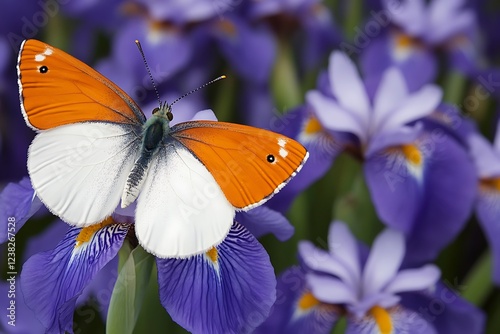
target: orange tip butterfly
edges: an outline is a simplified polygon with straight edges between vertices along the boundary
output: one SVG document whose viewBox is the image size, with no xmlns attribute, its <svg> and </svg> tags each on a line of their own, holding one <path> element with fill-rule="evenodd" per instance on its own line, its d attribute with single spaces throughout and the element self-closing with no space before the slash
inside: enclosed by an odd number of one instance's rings
<svg viewBox="0 0 500 334">
<path fill-rule="evenodd" d="M 164 103 L 154 110 L 152 117 L 147 119 L 137 104 L 121 89 L 87 65 L 57 48 L 36 40 L 25 40 L 21 45 L 17 67 L 21 107 L 27 125 L 38 132 L 28 151 L 28 169 L 32 184 L 40 200 L 56 215 L 69 224 L 82 227 L 98 223 L 113 213 L 118 206 L 125 207 L 136 201 L 135 230 L 139 242 L 147 251 L 161 258 L 183 258 L 204 252 L 222 241 L 230 229 L 236 211 L 250 209 L 262 204 L 281 189 L 301 168 L 309 155 L 301 144 L 280 134 L 248 126 L 214 121 L 189 121 L 170 126 L 172 118 L 171 105 Z"/>
</svg>

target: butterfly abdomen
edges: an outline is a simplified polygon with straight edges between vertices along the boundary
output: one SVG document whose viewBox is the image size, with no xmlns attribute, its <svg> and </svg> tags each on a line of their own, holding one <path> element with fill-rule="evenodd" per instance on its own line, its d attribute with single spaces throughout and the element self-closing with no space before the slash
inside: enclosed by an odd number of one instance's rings
<svg viewBox="0 0 500 334">
<path fill-rule="evenodd" d="M 144 128 L 142 140 L 141 153 L 129 175 L 122 195 L 122 200 L 121 207 L 126 207 L 136 199 L 139 194 L 147 174 L 150 163 L 164 137 L 165 131 L 165 122 L 162 118 L 154 117 L 144 125 Z"/>
</svg>

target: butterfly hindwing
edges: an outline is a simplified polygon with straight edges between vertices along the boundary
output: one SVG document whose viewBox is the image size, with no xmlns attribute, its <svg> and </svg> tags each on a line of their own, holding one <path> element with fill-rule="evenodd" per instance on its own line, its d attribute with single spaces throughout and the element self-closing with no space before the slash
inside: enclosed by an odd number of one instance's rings
<svg viewBox="0 0 500 334">
<path fill-rule="evenodd" d="M 67 124 L 90 121 L 102 121 L 126 124 L 141 124 L 145 122 L 145 116 L 133 100 L 123 91 L 110 81 L 87 65 L 57 48 L 36 40 L 26 40 L 21 46 L 18 61 L 18 79 L 22 112 L 28 125 L 37 130 L 44 130 Z"/>
<path fill-rule="evenodd" d="M 172 128 L 172 136 L 189 149 L 206 167 L 214 177 L 229 201 L 236 209 L 247 210 L 262 203 L 280 190 L 300 169 L 307 158 L 307 152 L 301 144 L 285 136 L 270 131 L 237 124 L 209 121 L 183 122 Z"/>
<path fill-rule="evenodd" d="M 149 168 L 149 174 L 144 183 L 137 204 L 135 229 L 139 241 L 144 248 L 151 253 L 163 258 L 170 257 L 182 258 L 204 252 L 222 241 L 229 231 L 233 221 L 235 211 L 223 194 L 215 179 L 202 163 L 198 160 L 183 146 L 172 140 L 172 143 L 161 147 L 157 155 L 153 160 Z"/>
</svg>

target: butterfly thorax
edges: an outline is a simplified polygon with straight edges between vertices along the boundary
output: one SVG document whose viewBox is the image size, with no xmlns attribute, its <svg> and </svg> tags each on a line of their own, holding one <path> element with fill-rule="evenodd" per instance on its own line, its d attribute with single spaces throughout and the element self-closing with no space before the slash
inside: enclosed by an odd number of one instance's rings
<svg viewBox="0 0 500 334">
<path fill-rule="evenodd" d="M 143 127 L 141 151 L 139 156 L 134 165 L 128 177 L 127 182 L 122 195 L 122 201 L 121 206 L 126 207 L 136 199 L 142 187 L 142 185 L 147 175 L 150 163 L 153 157 L 160 147 L 163 140 L 170 132 L 170 120 L 172 120 L 171 107 L 167 104 L 161 104 L 159 108 L 154 108 L 152 117 L 147 120 Z"/>
</svg>

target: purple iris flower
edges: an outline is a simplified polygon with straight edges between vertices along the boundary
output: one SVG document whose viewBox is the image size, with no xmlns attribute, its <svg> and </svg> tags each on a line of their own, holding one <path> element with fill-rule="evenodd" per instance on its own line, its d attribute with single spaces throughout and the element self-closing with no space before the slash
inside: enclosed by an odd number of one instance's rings
<svg viewBox="0 0 500 334">
<path fill-rule="evenodd" d="M 277 37 L 289 41 L 291 36 L 298 33 L 298 27 L 301 27 L 301 35 L 300 58 L 301 64 L 304 70 L 308 70 L 317 66 L 323 59 L 328 52 L 340 42 L 341 38 L 338 28 L 335 25 L 331 13 L 325 5 L 319 0 L 271 0 L 267 1 L 255 1 L 250 3 L 247 10 L 247 15 L 252 19 L 267 22 Z"/>
<path fill-rule="evenodd" d="M 256 237 L 272 232 L 280 240 L 286 240 L 292 236 L 294 229 L 283 215 L 266 207 L 259 207 L 247 212 L 239 212 L 231 229 L 225 240 L 205 253 L 186 259 L 156 259 L 160 299 L 161 303 L 174 320 L 189 331 L 197 333 L 250 332 L 266 319 L 275 299 L 276 278 L 268 255 Z M 133 212 L 117 211 L 113 216 L 98 224 L 83 228 L 71 228 L 55 248 L 34 255 L 24 264 L 20 279 L 25 302 L 49 333 L 57 333 L 61 331 L 72 331 L 74 311 L 78 301 L 91 294 L 87 289 L 103 268 L 111 266 L 126 237 L 133 238 Z M 40 206 L 27 178 L 20 183 L 9 185 L 2 194 L 1 202 L 2 214 L 25 220 Z M 196 114 L 193 119 L 217 119 L 209 109 Z M 20 199 L 12 202 L 13 195 Z"/>
<path fill-rule="evenodd" d="M 407 80 L 409 89 L 413 91 L 419 88 L 424 84 L 433 81 L 438 73 L 438 53 L 442 50 L 447 54 L 453 67 L 469 75 L 474 75 L 482 64 L 478 34 L 477 20 L 474 10 L 466 7 L 464 0 L 454 0 L 446 1 L 434 0 L 427 3 L 423 0 L 407 0 L 401 1 L 383 0 L 384 8 L 378 11 L 372 12 L 372 16 L 365 26 L 367 31 L 363 36 L 356 36 L 354 45 L 345 44 L 343 50 L 350 52 L 361 53 L 362 67 L 367 76 L 373 75 L 379 79 L 382 72 L 390 66 L 398 66 Z M 378 30 L 372 32 L 370 27 L 376 25 Z"/>
<path fill-rule="evenodd" d="M 484 316 L 480 311 L 461 299 L 452 290 L 438 283 L 441 271 L 434 265 L 427 264 L 417 268 L 409 267 L 401 268 L 406 251 L 404 234 L 388 228 L 377 236 L 367 257 L 345 224 L 341 222 L 333 222 L 330 227 L 328 242 L 329 251 L 321 250 L 306 240 L 299 244 L 299 254 L 303 264 L 303 268 L 293 268 L 282 274 L 278 282 L 277 299 L 269 318 L 256 332 L 261 333 L 283 332 L 292 333 L 329 333 L 340 317 L 344 316 L 348 320 L 346 333 L 481 333 L 484 326 Z M 429 301 L 443 298 L 446 292 L 446 308 L 436 316 L 427 315 Z M 462 315 L 460 324 L 450 317 Z"/>
<path fill-rule="evenodd" d="M 404 232 L 410 239 L 410 246 L 421 251 L 412 253 L 414 263 L 421 263 L 435 258 L 440 250 L 450 242 L 462 228 L 471 212 L 475 193 L 476 178 L 473 164 L 463 144 L 439 128 L 422 120 L 439 106 L 442 93 L 438 86 L 428 85 L 410 94 L 400 69 L 391 68 L 384 72 L 379 85 L 375 90 L 367 89 L 359 75 L 353 62 L 343 53 L 335 52 L 331 55 L 328 75 L 329 83 L 326 91 L 309 91 L 306 97 L 308 104 L 314 109 L 321 125 L 328 130 L 347 133 L 355 137 L 351 142 L 345 144 L 346 148 L 363 162 L 365 178 L 378 215 L 385 225 Z"/>
<path fill-rule="evenodd" d="M 500 234 L 500 136 L 500 128 L 497 128 L 495 141 L 491 143 L 476 131 L 469 134 L 468 140 L 474 160 L 479 178 L 478 188 L 478 194 L 475 208 L 477 217 L 488 240 L 493 256 L 493 279 L 496 284 L 500 284 L 500 245 L 498 241 Z"/>
</svg>

